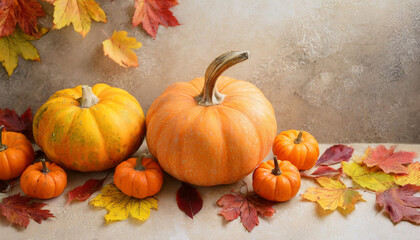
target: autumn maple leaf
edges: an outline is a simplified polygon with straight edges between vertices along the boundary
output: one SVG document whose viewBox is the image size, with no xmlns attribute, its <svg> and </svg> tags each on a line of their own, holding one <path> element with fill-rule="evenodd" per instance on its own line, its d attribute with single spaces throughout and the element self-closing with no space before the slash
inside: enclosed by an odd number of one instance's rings
<svg viewBox="0 0 420 240">
<path fill-rule="evenodd" d="M 39 31 L 37 18 L 45 16 L 45 12 L 43 10 L 41 5 L 35 0 L 2 0 L 0 3 L 0 37 L 4 37 L 13 34 L 16 28 L 16 25 L 19 25 L 23 32 L 29 35 L 36 36 L 40 33 Z"/>
<path fill-rule="evenodd" d="M 130 216 L 141 221 L 144 221 L 148 219 L 150 215 L 152 209 L 158 210 L 158 203 L 156 197 L 150 197 L 139 199 L 132 197 L 128 196 L 123 193 L 113 184 L 109 184 L 102 189 L 102 193 L 98 195 L 90 201 L 90 204 L 97 207 L 102 207 L 108 210 L 108 213 L 104 216 L 107 223 L 114 221 L 119 221 L 127 219 Z"/>
<path fill-rule="evenodd" d="M 131 37 L 127 37 L 127 31 L 120 31 L 118 32 L 114 31 L 113 36 L 103 42 L 103 46 L 104 54 L 113 60 L 121 66 L 126 67 L 138 67 L 138 62 L 136 54 L 130 49 L 138 49 L 143 45 L 135 39 Z"/>
<path fill-rule="evenodd" d="M 199 192 L 191 185 L 187 183 L 182 182 L 182 186 L 178 189 L 176 196 L 177 204 L 180 209 L 181 210 L 186 213 L 186 215 L 193 219 L 193 216 L 199 212 L 202 208 L 203 204 L 203 200 Z"/>
<path fill-rule="evenodd" d="M 369 156 L 365 159 L 363 161 L 368 167 L 372 167 L 377 166 L 381 169 L 386 173 L 397 173 L 408 174 L 408 169 L 402 164 L 407 164 L 412 163 L 414 158 L 417 156 L 415 152 L 408 152 L 404 151 L 394 152 L 396 146 L 394 146 L 389 149 L 382 145 L 380 145 L 376 148 L 372 149 Z"/>
<path fill-rule="evenodd" d="M 33 198 L 22 196 L 21 197 L 19 193 L 14 195 L 4 198 L 0 204 L 0 213 L 8 219 L 8 221 L 21 226 L 27 227 L 31 218 L 38 223 L 41 223 L 42 221 L 55 216 L 48 210 L 42 208 L 47 204 L 39 202 L 34 202 Z"/>
<path fill-rule="evenodd" d="M 171 26 L 175 26 L 180 25 L 177 19 L 173 15 L 169 8 L 170 8 L 178 4 L 178 0 L 135 0 L 135 10 L 132 22 L 133 27 L 137 26 L 141 23 L 144 30 L 155 39 L 159 25 L 162 25 L 166 27 Z"/>
<path fill-rule="evenodd" d="M 407 166 L 408 174 L 406 175 L 396 175 L 395 178 L 395 183 L 401 186 L 403 186 L 409 184 L 420 186 L 420 164 L 419 162 L 415 162 Z"/>
<path fill-rule="evenodd" d="M 389 189 L 383 192 L 376 195 L 376 201 L 379 205 L 383 207 L 384 209 L 389 215 L 391 219 L 394 223 L 400 222 L 401 220 L 405 220 L 420 224 L 420 212 L 416 208 L 420 208 L 420 197 L 412 196 L 416 193 L 420 191 L 420 186 L 417 186 L 408 184 L 402 187 L 398 187 Z"/>
<path fill-rule="evenodd" d="M 272 206 L 276 203 L 274 202 L 268 201 L 260 197 L 254 193 L 243 194 L 236 192 L 231 193 L 223 195 L 217 202 L 218 206 L 222 207 L 222 210 L 218 213 L 223 216 L 226 220 L 231 221 L 239 217 L 240 216 L 241 221 L 244 227 L 250 232 L 252 231 L 254 227 L 258 225 L 259 223 L 258 215 L 266 217 L 272 216 L 276 211 Z"/>
</svg>

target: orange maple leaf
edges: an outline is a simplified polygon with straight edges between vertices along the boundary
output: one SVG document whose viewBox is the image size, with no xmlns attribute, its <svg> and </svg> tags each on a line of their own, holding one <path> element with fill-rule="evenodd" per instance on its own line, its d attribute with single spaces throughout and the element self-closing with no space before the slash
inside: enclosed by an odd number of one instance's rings
<svg viewBox="0 0 420 240">
<path fill-rule="evenodd" d="M 34 36 L 38 36 L 39 32 L 38 23 L 37 18 L 45 16 L 45 12 L 43 10 L 41 5 L 35 0 L 0 0 L 0 37 L 10 36 L 15 30 L 17 23 L 24 33 Z"/>
<path fill-rule="evenodd" d="M 135 0 L 135 10 L 132 22 L 133 27 L 137 26 L 141 23 L 144 30 L 155 39 L 159 25 L 162 25 L 166 27 L 171 26 L 175 26 L 180 25 L 177 19 L 173 15 L 169 8 L 170 8 L 178 4 L 178 0 Z"/>
<path fill-rule="evenodd" d="M 397 173 L 408 174 L 408 169 L 402 164 L 407 164 L 412 163 L 414 158 L 417 156 L 415 152 L 408 152 L 404 151 L 394 152 L 396 146 L 394 146 L 389 149 L 382 145 L 380 145 L 376 148 L 372 149 L 369 156 L 365 159 L 363 161 L 368 167 L 372 167 L 377 166 L 381 169 L 386 173 Z"/>
</svg>

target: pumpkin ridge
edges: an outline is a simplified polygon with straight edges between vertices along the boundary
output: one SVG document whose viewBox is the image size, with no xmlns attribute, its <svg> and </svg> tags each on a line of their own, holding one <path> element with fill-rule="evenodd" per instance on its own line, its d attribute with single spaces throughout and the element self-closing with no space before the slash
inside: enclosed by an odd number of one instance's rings
<svg viewBox="0 0 420 240">
<path fill-rule="evenodd" d="M 109 149 L 104 146 L 108 146 L 108 144 L 106 144 L 106 139 L 104 138 L 104 134 L 102 133 L 102 129 L 100 128 L 98 123 L 96 114 L 94 114 L 89 108 L 89 113 L 92 117 L 95 123 L 90 125 L 95 125 L 97 129 L 97 131 L 100 137 L 98 138 L 96 138 L 100 140 L 100 149 L 104 149 L 102 150 L 105 151 L 107 156 L 111 157 L 111 155 L 109 153 Z"/>
</svg>

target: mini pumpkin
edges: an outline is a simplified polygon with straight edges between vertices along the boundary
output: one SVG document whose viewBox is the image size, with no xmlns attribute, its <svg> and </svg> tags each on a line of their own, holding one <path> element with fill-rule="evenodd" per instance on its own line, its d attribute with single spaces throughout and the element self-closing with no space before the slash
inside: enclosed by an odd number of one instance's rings
<svg viewBox="0 0 420 240">
<path fill-rule="evenodd" d="M 145 158 L 146 154 L 141 154 L 139 158 L 131 158 L 121 163 L 116 167 L 114 175 L 114 183 L 125 195 L 137 198 L 143 198 L 147 197 L 152 196 L 159 192 L 163 183 L 163 173 L 158 163 L 151 158 Z"/>
<path fill-rule="evenodd" d="M 275 155 L 274 160 L 270 160 L 262 163 L 257 167 L 253 174 L 253 186 L 255 193 L 264 198 L 271 201 L 275 201 L 280 202 L 289 200 L 295 196 L 300 188 L 301 183 L 301 179 L 299 171 L 295 166 L 288 161 L 279 161 Z"/>
<path fill-rule="evenodd" d="M 85 172 L 105 170 L 115 166 L 136 151 L 142 142 L 146 131 L 145 116 L 139 103 L 134 97 L 124 90 L 103 84 L 97 84 L 91 88 L 85 85 L 59 91 L 49 98 L 45 104 L 41 106 L 34 117 L 33 126 L 34 137 L 37 144 L 42 148 L 49 160 L 70 169 Z"/>
<path fill-rule="evenodd" d="M 317 140 L 309 133 L 305 131 L 289 130 L 281 132 L 274 140 L 273 147 L 273 155 L 275 155 L 280 159 L 289 161 L 293 164 L 300 170 L 307 170 L 313 167 L 318 159 L 319 153 L 319 146 Z"/>
<path fill-rule="evenodd" d="M 277 125 L 273 108 L 271 104 L 257 87 L 251 83 L 220 75 L 231 66 L 248 59 L 248 52 L 227 52 L 214 60 L 208 67 L 204 77 L 196 78 L 189 82 L 178 82 L 168 87 L 153 103 L 149 109 L 146 120 L 147 126 L 147 143 L 150 151 L 158 160 L 163 170 L 179 180 L 195 185 L 204 186 L 210 186 L 222 184 L 229 184 L 240 180 L 253 171 L 258 164 L 265 158 L 270 151 L 277 131 Z"/>
<path fill-rule="evenodd" d="M 42 199 L 48 199 L 56 197 L 62 194 L 67 184 L 67 175 L 63 169 L 54 163 L 46 162 L 45 159 L 39 160 L 41 161 L 29 166 L 23 173 L 20 179 L 20 185 L 23 192 L 27 195 L 31 197 Z"/>
<path fill-rule="evenodd" d="M 21 175 L 24 170 L 33 162 L 34 158 L 34 153 L 31 142 L 24 135 L 20 133 L 12 132 L 6 132 L 4 129 L 4 124 L 0 128 L 0 180 L 9 180 L 17 177 Z"/>
</svg>

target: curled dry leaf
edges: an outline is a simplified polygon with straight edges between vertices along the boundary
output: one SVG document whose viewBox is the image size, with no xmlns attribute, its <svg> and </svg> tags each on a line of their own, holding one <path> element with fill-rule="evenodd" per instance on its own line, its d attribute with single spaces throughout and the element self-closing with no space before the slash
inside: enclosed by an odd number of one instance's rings
<svg viewBox="0 0 420 240">
<path fill-rule="evenodd" d="M 180 210 L 182 210 L 188 216 L 193 219 L 193 216 L 199 212 L 202 208 L 203 204 L 203 200 L 199 192 L 191 185 L 187 183 L 182 182 L 182 186 L 178 189 L 176 196 L 177 204 Z"/>
<path fill-rule="evenodd" d="M 175 26 L 179 25 L 178 20 L 174 17 L 172 13 L 169 9 L 174 6 L 178 4 L 178 0 L 162 0 L 158 1 L 154 0 L 135 0 L 135 10 L 132 22 L 133 27 L 137 26 L 141 23 L 144 30 L 155 39 L 159 25 L 162 25 L 166 27 L 171 26 Z"/>
<path fill-rule="evenodd" d="M 311 173 L 308 173 L 308 171 L 305 171 L 300 173 L 302 177 L 311 178 L 326 177 L 335 178 L 339 178 L 342 174 L 342 168 L 337 169 L 327 166 L 321 166 Z"/>
<path fill-rule="evenodd" d="M 40 224 L 42 221 L 55 216 L 49 212 L 51 211 L 42 208 L 48 204 L 46 204 L 41 202 L 37 202 L 33 201 L 33 198 L 22 196 L 21 197 L 19 193 L 14 195 L 4 198 L 0 204 L 0 213 L 7 218 L 7 220 L 15 224 L 22 226 L 27 227 L 31 218 L 33 220 Z"/>
<path fill-rule="evenodd" d="M 239 217 L 240 216 L 241 221 L 244 227 L 250 232 L 252 231 L 254 227 L 258 225 L 259 223 L 258 215 L 265 217 L 271 217 L 276 211 L 272 206 L 276 203 L 264 199 L 260 197 L 254 193 L 249 193 L 245 194 L 231 191 L 232 193 L 223 195 L 217 202 L 218 206 L 222 207 L 222 210 L 218 213 L 223 216 L 226 220 L 231 221 Z"/>
<path fill-rule="evenodd" d="M 326 166 L 342 162 L 343 161 L 349 161 L 352 156 L 354 149 L 351 147 L 344 145 L 338 144 L 340 145 L 334 145 L 328 148 L 321 156 L 317 161 L 315 165 L 319 165 Z"/>
<path fill-rule="evenodd" d="M 389 188 L 394 186 L 395 176 L 387 174 L 377 169 L 372 169 L 365 166 L 362 166 L 354 162 L 349 163 L 343 162 L 342 164 L 343 172 L 347 175 L 351 177 L 353 181 L 361 186 L 361 187 L 369 189 L 377 192 L 381 192 Z"/>
<path fill-rule="evenodd" d="M 420 211 L 415 208 L 420 208 L 420 198 L 413 195 L 420 191 L 420 186 L 410 185 L 404 185 L 406 186 L 392 188 L 385 191 L 376 195 L 376 203 L 383 207 L 385 211 L 389 214 L 390 219 L 395 223 L 405 220 L 410 221 L 417 224 L 420 224 Z"/>
<path fill-rule="evenodd" d="M 378 146 L 371 151 L 369 156 L 365 159 L 363 161 L 368 167 L 372 167 L 377 166 L 381 169 L 386 173 L 408 174 L 408 169 L 402 164 L 408 164 L 413 162 L 413 159 L 417 157 L 417 154 L 414 152 L 410 152 L 402 151 L 394 152 L 396 146 L 394 146 L 389 149 L 382 145 Z"/>
<path fill-rule="evenodd" d="M 127 31 L 120 31 L 118 32 L 114 31 L 112 37 L 104 41 L 103 42 L 103 46 L 104 54 L 123 67 L 138 67 L 138 60 L 136 54 L 130 49 L 138 49 L 143 45 L 135 39 L 131 37 L 127 37 Z"/>
<path fill-rule="evenodd" d="M 148 219 L 150 215 L 151 209 L 158 210 L 158 203 L 156 197 L 149 197 L 142 199 L 133 198 L 128 196 L 124 194 L 113 184 L 109 184 L 102 189 L 102 193 L 98 195 L 90 201 L 90 204 L 96 207 L 101 207 L 107 209 L 108 213 L 105 215 L 105 219 L 106 223 L 114 221 L 119 221 L 127 219 L 130 216 L 141 221 L 144 221 Z"/>
<path fill-rule="evenodd" d="M 312 187 L 306 190 L 306 191 L 302 196 L 303 198 L 313 202 L 317 202 L 323 209 L 328 210 L 334 210 L 338 208 L 339 211 L 344 214 L 348 214 L 355 209 L 355 204 L 359 201 L 364 201 L 364 200 L 358 191 L 347 187 L 342 181 L 338 180 L 334 180 L 330 178 L 325 177 L 321 177 L 316 179 L 318 183 L 322 186 L 322 188 L 316 187 Z"/>
</svg>

